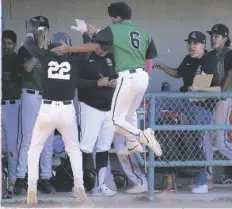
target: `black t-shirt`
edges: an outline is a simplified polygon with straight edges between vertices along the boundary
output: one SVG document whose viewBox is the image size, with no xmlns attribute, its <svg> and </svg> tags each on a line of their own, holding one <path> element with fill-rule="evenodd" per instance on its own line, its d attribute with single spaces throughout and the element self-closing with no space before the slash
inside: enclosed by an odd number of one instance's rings
<svg viewBox="0 0 232 209">
<path fill-rule="evenodd" d="M 203 73 L 208 74 L 213 74 L 213 79 L 211 83 L 211 86 L 220 86 L 220 84 L 217 69 L 217 60 L 216 56 L 211 53 L 209 53 L 206 51 L 203 57 L 199 59 L 191 58 L 190 55 L 187 55 L 182 62 L 178 68 L 177 71 L 180 77 L 182 77 L 184 85 L 180 89 L 181 92 L 186 92 L 188 91 L 188 87 L 192 86 L 193 82 L 195 76 Z"/>
<path fill-rule="evenodd" d="M 226 53 L 224 62 L 225 70 L 226 72 L 232 69 L 232 50 L 231 50 Z"/>
<path fill-rule="evenodd" d="M 19 99 L 21 95 L 21 77 L 22 69 L 20 60 L 19 56 L 15 53 L 11 54 L 2 56 L 2 100 L 12 100 Z"/>
<path fill-rule="evenodd" d="M 114 68 L 114 64 L 113 55 L 111 54 L 107 54 L 106 56 L 102 57 L 97 55 L 93 52 L 85 62 L 83 63 L 80 75 L 80 78 L 84 79 L 86 83 L 87 81 L 93 83 L 93 85 L 86 88 L 80 88 L 80 85 L 78 85 L 79 90 L 78 91 L 78 95 L 79 101 L 83 102 L 90 106 L 103 111 L 108 111 L 111 109 L 111 105 L 112 99 L 114 92 L 114 88 L 108 87 L 98 87 L 97 84 L 97 80 L 101 78 L 102 77 L 109 77 L 109 80 L 117 78 L 117 75 Z"/>
<path fill-rule="evenodd" d="M 27 37 L 24 45 L 30 54 L 37 58 L 41 63 L 43 68 L 42 77 L 42 87 L 43 93 L 42 97 L 49 100 L 58 101 L 73 100 L 74 98 L 78 74 L 77 71 L 78 56 L 69 54 L 65 54 L 61 56 L 59 56 L 47 50 L 41 49 L 33 43 L 33 37 Z"/>
</svg>

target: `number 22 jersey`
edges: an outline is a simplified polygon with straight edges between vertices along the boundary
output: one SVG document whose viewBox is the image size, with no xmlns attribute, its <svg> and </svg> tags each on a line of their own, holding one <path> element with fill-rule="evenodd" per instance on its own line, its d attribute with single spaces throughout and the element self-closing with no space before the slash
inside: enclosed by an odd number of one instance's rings
<svg viewBox="0 0 232 209">
<path fill-rule="evenodd" d="M 42 95 L 43 99 L 55 101 L 60 101 L 73 100 L 75 93 L 75 88 L 77 83 L 78 73 L 77 65 L 78 61 L 78 56 L 69 54 L 60 55 L 60 56 L 53 53 L 48 50 L 42 49 L 35 45 L 32 37 L 27 36 L 25 41 L 24 46 L 32 56 L 36 57 L 41 63 L 43 68 L 42 77 L 42 91 L 43 91 Z"/>
</svg>

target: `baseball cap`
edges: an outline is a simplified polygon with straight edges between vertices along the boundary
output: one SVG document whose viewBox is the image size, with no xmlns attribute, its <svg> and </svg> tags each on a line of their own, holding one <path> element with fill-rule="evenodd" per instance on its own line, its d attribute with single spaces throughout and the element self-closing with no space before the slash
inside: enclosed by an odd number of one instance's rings
<svg viewBox="0 0 232 209">
<path fill-rule="evenodd" d="M 211 34 L 209 35 L 216 34 L 221 35 L 227 37 L 229 36 L 229 29 L 226 25 L 222 24 L 217 24 L 213 26 L 211 30 L 212 31 L 207 31 L 207 33 Z"/>
<path fill-rule="evenodd" d="M 35 16 L 34 18 L 38 20 L 40 24 L 39 26 L 48 28 L 49 30 L 50 26 L 49 23 L 48 18 L 47 18 L 43 16 Z"/>
<path fill-rule="evenodd" d="M 188 39 L 183 40 L 185 41 L 189 41 L 187 42 L 193 41 L 197 43 L 201 43 L 205 44 L 206 42 L 206 37 L 202 32 L 198 31 L 194 31 L 189 34 Z"/>
<path fill-rule="evenodd" d="M 15 43 L 17 42 L 17 36 L 15 32 L 11 30 L 5 30 L 4 32 L 3 30 L 2 36 L 3 38 L 7 38 L 11 40 Z"/>
</svg>

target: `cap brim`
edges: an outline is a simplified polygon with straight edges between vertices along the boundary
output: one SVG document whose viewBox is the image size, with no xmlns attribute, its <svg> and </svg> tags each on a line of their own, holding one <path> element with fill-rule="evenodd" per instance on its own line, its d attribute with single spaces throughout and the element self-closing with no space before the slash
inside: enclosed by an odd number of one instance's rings
<svg viewBox="0 0 232 209">
<path fill-rule="evenodd" d="M 188 42 L 193 41 L 197 43 L 205 44 L 205 43 L 201 41 L 197 41 L 196 39 L 185 39 L 184 41 Z"/>
<path fill-rule="evenodd" d="M 210 35 L 212 35 L 212 31 L 208 31 L 206 32 Z"/>
</svg>

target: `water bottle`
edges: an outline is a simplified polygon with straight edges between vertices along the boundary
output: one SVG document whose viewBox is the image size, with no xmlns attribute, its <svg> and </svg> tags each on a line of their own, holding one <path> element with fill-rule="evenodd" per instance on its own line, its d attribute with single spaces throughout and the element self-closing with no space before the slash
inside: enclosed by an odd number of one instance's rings
<svg viewBox="0 0 232 209">
<path fill-rule="evenodd" d="M 171 89 L 171 85 L 167 82 L 163 82 L 161 87 L 161 91 L 170 91 Z"/>
</svg>

